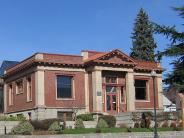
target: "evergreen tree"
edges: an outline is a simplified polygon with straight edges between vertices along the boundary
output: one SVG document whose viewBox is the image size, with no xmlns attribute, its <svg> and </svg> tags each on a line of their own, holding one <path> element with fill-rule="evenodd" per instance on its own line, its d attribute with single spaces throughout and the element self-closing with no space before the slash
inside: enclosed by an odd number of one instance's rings
<svg viewBox="0 0 184 138">
<path fill-rule="evenodd" d="M 175 26 L 171 27 L 165 26 L 163 25 L 161 26 L 157 24 L 153 24 L 155 29 L 155 32 L 160 34 L 164 34 L 165 36 L 171 40 L 171 43 L 169 47 L 159 54 L 159 55 L 163 56 L 176 57 L 176 59 L 170 64 L 173 64 L 174 65 L 173 72 L 167 74 L 167 78 L 165 80 L 166 84 L 169 84 L 169 88 L 173 88 L 177 89 L 178 92 L 183 92 L 184 94 L 184 32 L 180 32 L 175 29 Z M 183 18 L 184 18 L 184 6 L 180 8 L 174 8 L 174 10 L 178 11 L 180 16 Z"/>
<path fill-rule="evenodd" d="M 134 32 L 131 34 L 133 35 L 132 38 L 133 48 L 131 48 L 132 52 L 131 50 L 130 56 L 133 58 L 146 61 L 155 61 L 154 49 L 156 48 L 156 45 L 154 41 L 153 35 L 153 31 L 152 26 L 149 20 L 147 13 L 141 8 L 139 12 L 135 21 Z"/>
</svg>

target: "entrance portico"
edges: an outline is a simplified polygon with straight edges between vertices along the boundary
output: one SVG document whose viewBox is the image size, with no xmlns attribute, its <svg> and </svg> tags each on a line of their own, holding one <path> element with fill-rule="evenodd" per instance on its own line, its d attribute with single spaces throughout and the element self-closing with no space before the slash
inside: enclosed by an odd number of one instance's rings
<svg viewBox="0 0 184 138">
<path fill-rule="evenodd" d="M 118 68 L 108 68 L 100 66 L 95 66 L 93 71 L 92 72 L 93 100 L 93 112 L 105 112 L 111 114 L 116 114 L 120 112 L 132 111 L 135 110 L 135 104 L 134 106 L 135 100 L 135 91 L 133 73 L 131 73 L 132 69 Z M 128 83 L 132 83 L 132 85 L 125 85 Z"/>
</svg>

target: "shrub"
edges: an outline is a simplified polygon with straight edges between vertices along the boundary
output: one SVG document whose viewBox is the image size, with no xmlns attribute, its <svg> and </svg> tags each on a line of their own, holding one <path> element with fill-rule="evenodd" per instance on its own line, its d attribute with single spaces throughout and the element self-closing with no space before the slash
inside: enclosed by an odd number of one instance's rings
<svg viewBox="0 0 184 138">
<path fill-rule="evenodd" d="M 162 125 L 161 127 L 169 127 L 169 125 L 167 121 L 165 121 Z"/>
<path fill-rule="evenodd" d="M 14 127 L 11 131 L 12 134 L 19 134 L 28 135 L 32 135 L 30 134 L 34 131 L 34 127 L 32 126 L 30 122 L 25 121 L 25 122 L 20 123 L 18 126 Z"/>
<path fill-rule="evenodd" d="M 95 130 L 96 133 L 101 133 L 101 128 L 96 128 L 96 132 Z"/>
<path fill-rule="evenodd" d="M 62 119 L 60 119 L 54 118 L 56 119 L 51 119 L 39 120 L 35 120 L 31 121 L 31 124 L 34 126 L 35 130 L 48 130 L 51 124 L 55 122 L 55 121 L 60 122 L 62 122 Z"/>
<path fill-rule="evenodd" d="M 26 120 L 26 116 L 25 118 L 23 114 L 19 114 L 21 115 L 17 116 L 17 120 L 20 121 L 25 121 Z"/>
<path fill-rule="evenodd" d="M 146 122 L 145 119 L 141 119 L 140 127 L 143 128 L 147 127 L 146 126 Z"/>
<path fill-rule="evenodd" d="M 115 127 L 116 123 L 116 118 L 114 116 L 108 115 L 104 115 L 98 118 L 100 119 L 98 120 L 102 119 L 106 121 L 109 127 Z"/>
<path fill-rule="evenodd" d="M 177 127 L 176 122 L 172 122 L 170 125 L 170 127 L 175 128 Z"/>
<path fill-rule="evenodd" d="M 19 117 L 15 116 L 2 116 L 0 117 L 0 121 L 26 121 L 26 118 L 22 115 L 18 116 Z"/>
<path fill-rule="evenodd" d="M 81 119 L 77 119 L 75 123 L 75 128 L 84 128 L 83 120 Z"/>
<path fill-rule="evenodd" d="M 134 128 L 139 128 L 140 126 L 138 122 L 137 121 L 134 125 Z"/>
<path fill-rule="evenodd" d="M 50 131 L 51 134 L 55 134 L 63 129 L 61 127 L 59 124 L 60 123 L 56 121 L 52 123 L 49 128 L 48 131 Z"/>
<path fill-rule="evenodd" d="M 103 119 L 101 118 L 100 120 L 99 118 L 96 128 L 107 128 L 108 126 L 107 122 Z"/>
<path fill-rule="evenodd" d="M 84 121 L 94 121 L 93 115 L 91 114 L 81 114 L 77 116 L 77 119 L 82 119 Z"/>
</svg>

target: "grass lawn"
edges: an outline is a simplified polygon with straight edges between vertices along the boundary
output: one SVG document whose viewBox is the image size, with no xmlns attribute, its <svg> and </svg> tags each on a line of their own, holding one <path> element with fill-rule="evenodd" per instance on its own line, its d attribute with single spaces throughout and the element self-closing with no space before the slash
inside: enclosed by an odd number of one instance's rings
<svg viewBox="0 0 184 138">
<path fill-rule="evenodd" d="M 96 133 L 96 128 L 83 128 L 79 129 L 66 129 L 62 132 L 65 134 L 81 134 L 92 133 Z M 125 128 L 101 128 L 101 133 L 114 133 L 123 132 L 127 132 L 127 129 Z"/>
<path fill-rule="evenodd" d="M 65 134 L 85 134 L 92 133 L 96 133 L 96 128 L 83 128 L 79 129 L 66 129 L 62 132 Z M 128 130 L 127 128 L 101 128 L 101 133 L 115 133 L 128 132 Z M 131 128 L 130 130 L 129 128 L 129 132 L 153 132 L 154 130 L 154 128 L 149 128 L 151 129 L 145 128 Z M 158 128 L 158 131 L 174 131 L 173 128 Z"/>
</svg>

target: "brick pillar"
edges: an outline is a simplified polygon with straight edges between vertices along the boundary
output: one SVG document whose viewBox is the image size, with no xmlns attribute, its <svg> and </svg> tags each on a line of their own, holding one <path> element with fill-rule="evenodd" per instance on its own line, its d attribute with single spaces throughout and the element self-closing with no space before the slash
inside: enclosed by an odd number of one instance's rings
<svg viewBox="0 0 184 138">
<path fill-rule="evenodd" d="M 127 97 L 126 95 L 127 100 L 126 98 L 127 104 L 127 111 L 134 111 L 135 109 L 135 92 L 134 81 L 134 77 L 133 72 L 127 72 L 126 77 L 126 93 Z"/>
<path fill-rule="evenodd" d="M 103 112 L 102 97 L 102 74 L 100 70 L 96 70 L 92 72 L 92 81 L 93 97 L 93 111 L 99 112 Z"/>
</svg>

